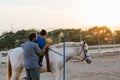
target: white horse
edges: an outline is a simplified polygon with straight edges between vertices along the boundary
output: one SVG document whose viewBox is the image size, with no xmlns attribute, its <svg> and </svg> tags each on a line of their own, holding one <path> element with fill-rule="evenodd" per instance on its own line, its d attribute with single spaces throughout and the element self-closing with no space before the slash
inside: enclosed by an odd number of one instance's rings
<svg viewBox="0 0 120 80">
<path fill-rule="evenodd" d="M 22 48 L 20 47 L 13 49 L 9 51 L 8 55 L 7 68 L 7 76 L 8 80 L 19 80 L 20 75 L 24 67 L 24 52 Z M 59 44 L 52 45 L 48 48 L 50 48 L 49 53 L 50 64 L 50 68 L 52 75 L 52 80 L 58 80 L 59 76 L 59 73 L 63 66 L 63 43 Z M 65 47 L 66 45 L 65 49 L 66 53 L 65 51 L 65 58 L 66 62 L 72 58 L 72 57 L 76 55 L 80 57 L 80 55 L 83 55 L 85 61 L 89 64 L 91 63 L 91 58 L 88 52 L 88 47 L 86 43 L 82 41 L 83 42 L 66 42 Z M 43 63 L 43 65 L 41 69 L 40 70 L 41 74 L 43 72 L 47 72 L 46 64 L 46 60 L 44 56 L 43 61 L 42 65 Z"/>
</svg>

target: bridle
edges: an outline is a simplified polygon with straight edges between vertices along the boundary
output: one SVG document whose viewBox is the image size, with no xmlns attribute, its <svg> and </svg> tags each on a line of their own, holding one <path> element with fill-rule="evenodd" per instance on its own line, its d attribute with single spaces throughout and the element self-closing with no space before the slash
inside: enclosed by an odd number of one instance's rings
<svg viewBox="0 0 120 80">
<path fill-rule="evenodd" d="M 88 45 L 85 42 L 81 42 L 80 44 L 75 44 L 76 48 L 73 48 L 75 51 L 71 55 L 67 57 L 66 55 L 64 55 L 52 49 L 49 50 L 52 51 L 55 53 L 63 57 L 63 56 L 66 57 L 69 60 L 69 58 L 75 59 L 75 60 L 79 60 L 79 61 L 77 61 L 77 62 L 83 62 L 83 61 L 86 62 L 87 64 L 90 64 L 92 62 L 92 60 L 89 53 L 88 53 Z M 83 56 L 80 56 L 80 55 L 83 55 Z M 74 56 L 76 56 L 75 58 Z M 70 47 L 71 47 L 71 46 Z M 73 46 L 72 46 L 73 47 Z M 76 62 L 76 61 L 75 62 Z"/>
<path fill-rule="evenodd" d="M 88 57 L 90 57 L 86 55 L 87 50 L 85 50 L 85 45 L 86 47 L 85 43 L 83 43 L 82 48 L 82 49 L 78 55 L 76 52 L 76 54 L 81 61 L 83 61 Z M 50 50 L 57 54 L 61 56 L 65 56 L 60 53 L 50 48 L 48 49 Z M 82 58 L 79 56 L 83 53 L 82 52 L 84 53 L 84 57 Z"/>
<path fill-rule="evenodd" d="M 50 48 L 48 49 L 50 50 L 61 56 L 65 56 L 56 51 Z M 81 47 L 83 48 L 79 54 L 75 54 L 78 56 L 79 55 L 80 56 L 83 50 L 85 52 L 84 50 L 84 46 Z M 83 54 L 86 55 L 85 53 Z"/>
<path fill-rule="evenodd" d="M 90 56 L 86 55 L 87 51 L 86 49 L 85 51 L 85 45 L 86 47 L 85 42 L 83 46 L 82 44 L 82 49 L 79 54 L 76 54 L 81 61 L 83 61 L 88 57 Z M 79 56 L 83 53 L 82 52 L 84 53 L 84 57 L 82 58 Z"/>
</svg>

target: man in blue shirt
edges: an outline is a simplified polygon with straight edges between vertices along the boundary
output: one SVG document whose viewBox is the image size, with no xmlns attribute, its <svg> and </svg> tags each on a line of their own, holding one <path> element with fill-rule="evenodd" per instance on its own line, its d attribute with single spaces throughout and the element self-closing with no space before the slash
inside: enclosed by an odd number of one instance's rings
<svg viewBox="0 0 120 80">
<path fill-rule="evenodd" d="M 40 75 L 40 65 L 38 64 L 39 58 L 39 56 L 42 56 L 44 54 L 45 50 L 49 45 L 46 44 L 44 47 L 45 48 L 40 49 L 38 45 L 38 44 L 35 43 L 36 39 L 36 33 L 31 33 L 29 36 L 29 41 L 27 42 L 23 45 L 24 53 L 24 62 L 25 68 L 27 75 L 27 80 L 39 80 L 40 78 L 39 79 Z"/>
<path fill-rule="evenodd" d="M 47 31 L 43 29 L 40 31 L 40 35 L 37 35 L 37 38 L 36 43 L 39 45 L 40 49 L 44 48 L 45 44 L 46 46 L 46 41 L 45 37 L 47 36 Z M 42 62 L 44 55 L 43 55 L 39 57 L 39 65 L 42 66 Z"/>
</svg>

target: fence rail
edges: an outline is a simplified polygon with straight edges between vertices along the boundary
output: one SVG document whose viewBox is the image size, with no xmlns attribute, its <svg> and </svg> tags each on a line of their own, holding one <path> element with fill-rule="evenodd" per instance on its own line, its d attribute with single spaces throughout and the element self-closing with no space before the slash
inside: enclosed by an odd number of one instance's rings
<svg viewBox="0 0 120 80">
<path fill-rule="evenodd" d="M 93 54 L 96 53 L 102 53 L 111 52 L 115 52 L 120 51 L 120 44 L 117 44 L 113 45 L 99 45 L 101 46 L 97 45 L 87 47 L 89 48 L 89 53 Z M 7 56 L 8 51 L 0 51 L 0 54 L 3 56 Z M 99 50 L 100 48 L 100 52 Z"/>
<path fill-rule="evenodd" d="M 3 56 L 7 56 L 8 52 L 9 51 L 0 51 L 0 54 Z"/>
<path fill-rule="evenodd" d="M 90 54 L 95 53 L 101 53 L 112 52 L 116 52 L 120 51 L 120 44 L 116 44 L 112 45 L 113 44 L 109 45 L 99 45 L 91 46 L 87 47 L 89 48 L 89 53 L 92 53 Z"/>
</svg>

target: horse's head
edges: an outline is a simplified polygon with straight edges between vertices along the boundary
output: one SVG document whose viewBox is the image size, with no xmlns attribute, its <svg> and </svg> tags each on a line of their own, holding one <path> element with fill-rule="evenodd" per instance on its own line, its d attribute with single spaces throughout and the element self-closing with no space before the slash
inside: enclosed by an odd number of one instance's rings
<svg viewBox="0 0 120 80">
<path fill-rule="evenodd" d="M 66 54 L 68 52 L 68 53 L 71 53 L 71 51 L 73 51 L 73 54 L 77 55 L 80 60 L 84 61 L 85 59 L 86 63 L 90 64 L 92 62 L 92 60 L 89 53 L 88 53 L 88 46 L 87 43 L 85 43 L 84 41 L 81 41 L 81 42 L 66 42 L 65 47 L 66 47 Z M 63 49 L 63 43 L 60 43 L 60 44 L 55 44 L 55 45 L 52 45 L 50 49 L 52 51 L 55 53 L 59 54 L 59 55 L 64 56 L 61 54 L 62 52 L 60 53 L 52 49 L 52 47 L 54 47 L 57 48 L 59 50 L 59 49 Z M 71 58 L 71 56 L 69 58 Z M 61 50 L 60 50 L 61 51 Z M 73 55 L 72 56 L 73 56 Z"/>
<path fill-rule="evenodd" d="M 86 63 L 90 64 L 92 61 L 92 59 L 89 53 L 88 52 L 88 46 L 86 42 L 82 41 L 79 43 L 80 47 L 81 45 L 80 50 L 77 54 L 78 58 L 82 60 L 83 62 L 85 59 Z"/>
</svg>

